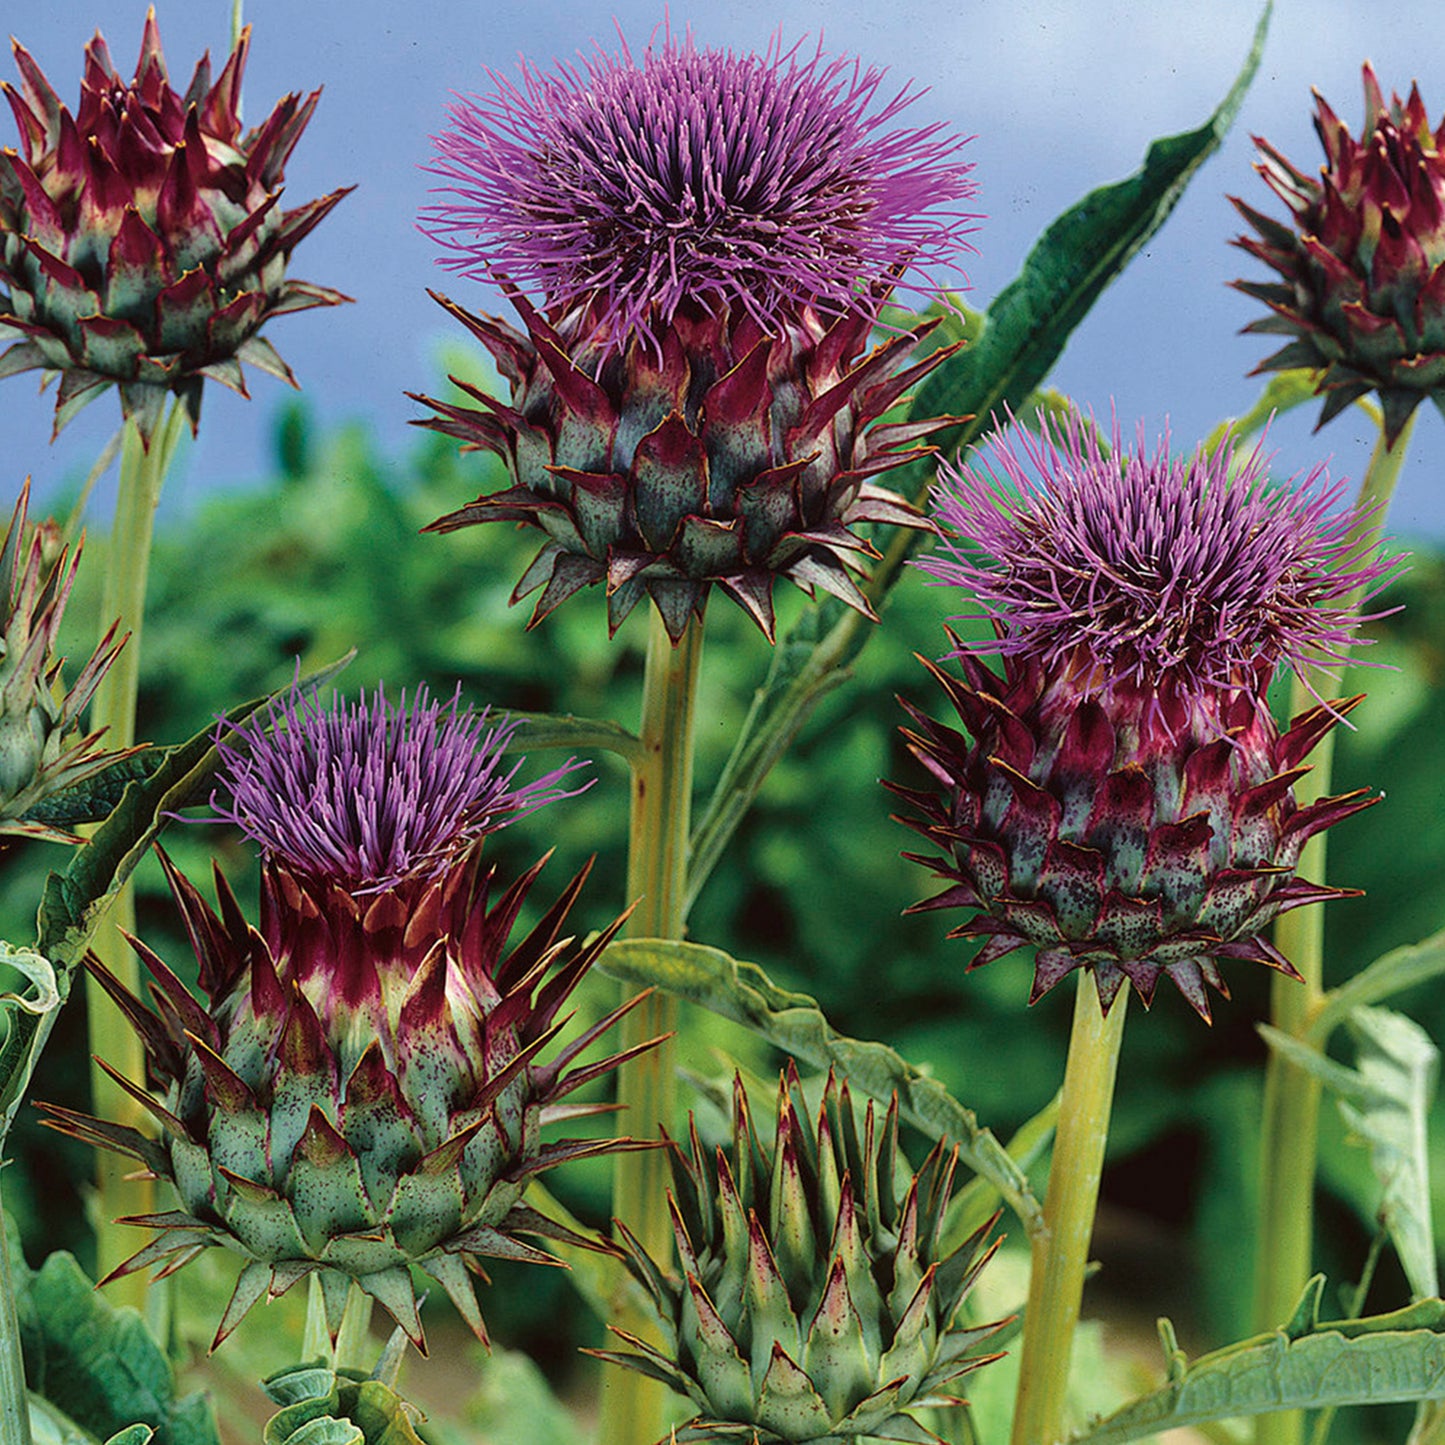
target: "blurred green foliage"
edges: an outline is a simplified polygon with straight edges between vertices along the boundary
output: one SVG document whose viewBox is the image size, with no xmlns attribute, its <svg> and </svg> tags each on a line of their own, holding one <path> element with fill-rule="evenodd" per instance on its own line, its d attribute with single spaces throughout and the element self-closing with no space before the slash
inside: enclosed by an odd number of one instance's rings
<svg viewBox="0 0 1445 1445">
<path fill-rule="evenodd" d="M 250 493 L 212 497 L 158 532 L 144 647 L 138 735 L 168 742 L 188 736 L 228 705 L 271 689 L 356 645 L 360 654 L 338 684 L 348 693 L 383 682 L 392 694 L 419 685 L 501 708 L 607 717 L 635 727 L 645 637 L 641 610 L 608 642 L 601 596 L 584 593 L 531 632 L 507 599 L 535 544 L 501 526 L 422 536 L 427 522 L 499 483 L 491 458 L 457 455 L 453 442 L 425 433 L 406 457 L 380 457 L 360 426 L 321 437 L 297 403 L 276 426 L 277 473 Z M 913 837 L 892 820 L 880 777 L 911 780 L 895 693 L 942 715 L 943 702 L 912 655 L 943 652 L 942 621 L 966 605 L 909 568 L 847 685 L 825 700 L 793 751 L 775 771 L 692 913 L 692 936 L 762 965 L 780 984 L 813 993 L 840 1032 L 885 1040 L 938 1077 L 1002 1138 L 1049 1100 L 1061 1077 L 1070 1001 L 1054 995 L 1027 1009 L 1030 967 L 1018 956 L 965 976 L 971 945 L 944 940 L 945 916 L 900 914 L 932 890 L 923 870 L 898 855 Z M 1179 1328 L 1191 1350 L 1243 1333 L 1247 1199 L 1252 1186 L 1267 971 L 1239 965 L 1227 977 L 1234 994 L 1206 1029 L 1169 990 L 1127 1032 L 1104 1207 L 1124 1223 L 1119 1260 L 1139 1262 L 1145 1299 L 1151 1216 L 1193 1247 L 1165 1271 L 1191 1296 Z M 1373 694 L 1339 744 L 1337 787 L 1373 786 L 1388 798 L 1331 836 L 1331 880 L 1368 889 L 1368 900 L 1330 904 L 1331 979 L 1445 923 L 1445 781 L 1437 745 L 1445 729 L 1445 559 L 1421 549 L 1382 603 L 1404 609 L 1371 625 L 1378 641 L 1349 682 Z M 554 847 L 553 890 L 594 851 L 599 860 L 581 906 L 582 926 L 600 927 L 622 908 L 628 787 L 622 765 L 599 756 L 590 792 L 516 824 L 488 844 L 507 871 Z M 734 607 L 711 608 L 699 708 L 697 779 L 705 797 L 769 661 L 767 643 Z M 12 1143 L 24 1161 L 8 1191 L 34 1252 L 61 1245 L 84 1251 L 86 1232 L 75 1184 L 90 1168 L 82 1152 L 23 1125 Z M 496 1334 L 557 1367 L 587 1334 L 581 1311 L 558 1309 L 564 1284 L 550 1272 L 499 1269 L 485 1309 Z M 1377 1201 L 1367 1162 L 1327 1111 L 1325 1183 L 1339 1202 L 1323 1209 L 1322 1265 L 1340 1282 L 1359 1269 Z M 43 876 L 62 856 L 53 845 L 27 844 L 0 858 L 0 936 L 27 943 Z M 244 899 L 255 897 L 249 849 L 221 827 L 172 825 L 163 841 L 191 876 L 204 879 L 212 853 Z M 82 1105 L 86 1076 L 80 1000 L 69 1006 L 37 1074 L 32 1096 Z M 688 1020 L 682 1065 L 713 1076 L 719 1047 L 766 1072 L 767 1050 L 719 1020 Z M 176 967 L 187 962 L 156 867 L 139 873 L 139 931 Z M 85 656 L 94 631 L 104 546 L 94 527 L 65 639 L 70 657 Z M 606 1215 L 606 1163 L 564 1174 L 557 1192 L 594 1222 Z M 1445 998 L 1438 990 L 1393 1002 L 1445 1039 Z M 1400 1275 L 1383 1269 L 1371 1308 L 1402 1303 Z M 599 980 L 583 1008 L 606 1007 L 612 986 Z M 804 599 L 780 595 L 782 631 Z M 459 353 L 446 359 L 461 374 L 475 365 Z"/>
</svg>

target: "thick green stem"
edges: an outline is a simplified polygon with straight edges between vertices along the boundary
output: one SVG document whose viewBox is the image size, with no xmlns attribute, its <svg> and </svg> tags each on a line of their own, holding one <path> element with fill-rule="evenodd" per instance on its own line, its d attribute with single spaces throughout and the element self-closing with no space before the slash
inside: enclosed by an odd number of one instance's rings
<svg viewBox="0 0 1445 1445">
<path fill-rule="evenodd" d="M 147 452 L 133 423 L 125 428 L 116 511 L 108 552 L 108 569 L 102 603 L 102 632 L 118 617 L 121 631 L 131 635 L 94 694 L 91 726 L 106 729 L 105 744 L 115 749 L 134 743 L 142 624 L 155 509 L 185 414 L 175 402 Z M 125 1180 L 132 1166 L 108 1151 L 98 1159 L 98 1277 L 103 1277 L 138 1247 L 132 1230 L 111 1223 L 118 1216 L 151 1211 L 153 1190 L 148 1182 Z M 140 1039 L 104 991 L 88 975 L 86 989 L 90 1051 L 136 1083 L 144 1083 L 144 1060 Z M 129 884 L 119 893 L 92 940 L 95 953 L 134 993 L 139 991 L 138 962 L 120 932 L 134 930 L 134 903 Z M 139 1106 L 96 1065 L 92 1065 L 93 1104 L 99 1117 L 136 1126 L 142 1122 Z M 141 1306 L 145 1292 L 145 1278 L 137 1273 L 118 1283 L 112 1299 Z"/>
<path fill-rule="evenodd" d="M 0 1438 L 12 1445 L 31 1445 L 28 1401 L 19 1327 L 16 1313 L 13 1280 L 10 1266 L 8 1242 L 0 1237 Z M 0 1210 L 0 1229 L 4 1226 L 4 1212 Z"/>
<path fill-rule="evenodd" d="M 1260 1333 L 1278 1328 L 1290 1318 L 1312 1270 L 1313 1209 L 1320 1097 L 1320 1082 L 1273 1050 L 1267 1063 L 1260 1157 L 1260 1215 L 1255 1254 L 1254 1329 Z M 1303 982 L 1278 975 L 1272 982 L 1271 1024 L 1295 1038 L 1305 1039 L 1323 1000 L 1324 907 L 1294 909 L 1277 920 L 1275 944 L 1297 969 Z M 1367 558 L 1377 546 L 1413 426 L 1413 416 L 1388 449 L 1382 433 L 1360 488 L 1359 517 L 1351 534 L 1352 557 Z M 1323 739 L 1311 757 L 1311 771 L 1294 787 L 1298 805 L 1305 807 L 1330 793 L 1334 734 Z M 1302 1445 L 1305 1419 L 1299 1411 L 1262 1414 L 1256 1422 L 1256 1445 Z M 1291 717 L 1342 690 L 1338 677 L 1317 668 L 1293 680 L 1290 703 Z M 1321 832 L 1306 843 L 1296 869 L 1301 877 L 1323 882 L 1326 875 L 1326 837 Z"/>
<path fill-rule="evenodd" d="M 655 612 L 648 643 L 640 733 L 642 753 L 633 773 L 627 889 L 637 905 L 628 925 L 629 936 L 680 939 L 685 928 L 696 683 L 702 647 L 701 624 L 692 622 L 675 648 Z M 670 1173 L 663 1150 L 644 1150 L 618 1155 L 614 1186 L 614 1215 L 627 1223 L 653 1258 L 670 1259 L 672 1244 L 666 1193 Z M 629 1371 L 614 1371 L 604 1380 L 599 1445 L 648 1445 L 665 1433 L 663 1410 L 667 1392 L 661 1384 Z M 656 1138 L 659 1123 L 672 1125 L 676 1093 L 674 1049 L 670 1039 L 622 1068 L 617 1091 L 628 1133 L 637 1138 Z M 622 1025 L 622 1047 L 629 1047 L 676 1028 L 677 1002 L 659 992 L 632 1011 Z M 649 1323 L 621 1294 L 614 1303 L 612 1323 L 632 1333 L 650 1335 Z"/>
<path fill-rule="evenodd" d="M 1032 1268 L 1020 1355 L 1020 1374 L 1011 1445 L 1055 1445 L 1064 1438 L 1064 1416 L 1073 1338 L 1078 1324 L 1129 990 L 1122 990 L 1106 1017 L 1102 1014 L 1092 971 L 1082 971 L 1080 977 L 1044 1211 L 1044 1227 L 1032 1240 Z"/>
</svg>

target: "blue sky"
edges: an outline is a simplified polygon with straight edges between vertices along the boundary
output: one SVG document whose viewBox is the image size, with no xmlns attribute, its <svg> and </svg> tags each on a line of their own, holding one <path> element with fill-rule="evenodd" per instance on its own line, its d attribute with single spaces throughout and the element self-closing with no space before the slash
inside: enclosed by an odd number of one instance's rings
<svg viewBox="0 0 1445 1445">
<path fill-rule="evenodd" d="M 364 418 L 391 454 L 413 443 L 407 421 L 421 413 L 402 393 L 436 386 L 438 345 L 459 338 L 424 292 L 430 284 L 475 310 L 496 307 L 496 296 L 435 266 L 436 246 L 414 228 L 432 182 L 422 169 L 452 93 L 485 90 L 487 67 L 513 72 L 519 54 L 544 64 L 614 35 L 613 18 L 632 43 L 644 41 L 663 13 L 651 0 L 593 5 L 546 0 L 506 6 L 479 0 L 307 0 L 249 0 L 254 39 L 246 86 L 246 119 L 256 123 L 283 92 L 326 87 L 318 112 L 287 170 L 289 205 L 353 182 L 359 187 L 297 251 L 291 273 L 351 293 L 357 305 L 281 318 L 269 330 L 324 425 Z M 929 88 L 908 114 L 912 125 L 945 120 L 969 136 L 983 220 L 968 267 L 971 304 L 982 307 L 1010 280 L 1040 229 L 1087 190 L 1135 170 L 1150 139 L 1199 125 L 1225 92 L 1247 49 L 1258 12 L 1253 0 L 1013 3 L 978 0 L 823 0 L 716 0 L 710 4 L 673 1 L 672 26 L 692 25 L 700 43 L 760 48 L 778 26 L 788 40 L 822 32 L 825 45 Z M 1236 276 L 1264 279 L 1264 268 L 1226 243 L 1241 230 L 1228 193 L 1278 215 L 1282 210 L 1253 171 L 1252 133 L 1266 135 L 1306 171 L 1319 165 L 1309 88 L 1316 85 L 1353 128 L 1361 118 L 1360 62 L 1371 57 L 1387 90 L 1419 80 L 1432 120 L 1445 113 L 1445 50 L 1438 45 L 1438 5 L 1419 0 L 1374 7 L 1355 0 L 1280 0 L 1262 67 L 1228 143 L 1198 176 L 1180 209 L 1082 325 L 1051 380 L 1103 415 L 1115 404 L 1128 430 L 1142 417 L 1153 434 L 1167 418 L 1181 448 L 1251 403 L 1259 385 L 1244 375 L 1270 348 L 1267 339 L 1236 334 L 1260 309 L 1225 284 Z M 169 483 L 168 508 L 188 508 L 210 491 L 246 485 L 268 471 L 271 415 L 288 390 L 256 374 L 251 403 L 209 385 L 201 436 Z M 73 106 L 85 42 L 98 26 L 126 74 L 133 64 L 146 7 L 142 0 L 9 0 L 3 19 Z M 96 402 L 51 446 L 49 405 L 28 375 L 0 382 L 0 402 L 13 487 L 31 473 L 41 502 L 87 467 L 117 423 L 113 397 Z M 1445 538 L 1445 418 L 1424 407 L 1389 526 L 1396 535 Z M 1358 478 L 1369 455 L 1369 425 L 1351 412 L 1312 436 L 1315 406 L 1278 422 L 1270 438 L 1283 476 L 1329 460 L 1332 474 Z M 156 0 L 172 79 L 183 84 L 202 49 L 228 50 L 230 0 Z M 0 111 L 0 143 L 14 144 L 10 117 Z M 108 525 L 102 493 L 91 525 Z"/>
</svg>

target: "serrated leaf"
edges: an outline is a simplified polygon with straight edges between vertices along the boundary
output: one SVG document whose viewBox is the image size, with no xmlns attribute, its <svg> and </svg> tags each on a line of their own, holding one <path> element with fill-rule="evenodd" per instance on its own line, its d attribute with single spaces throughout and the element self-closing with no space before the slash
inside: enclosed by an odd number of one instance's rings
<svg viewBox="0 0 1445 1445">
<path fill-rule="evenodd" d="M 1373 1004 L 1420 983 L 1431 981 L 1445 975 L 1445 928 L 1420 942 L 1393 949 L 1377 958 L 1341 985 L 1327 993 L 1310 1032 L 1311 1040 L 1323 1047 L 1333 1031 L 1359 1006 Z"/>
<path fill-rule="evenodd" d="M 1251 48 L 1230 90 L 1212 116 L 1198 129 L 1157 140 L 1148 147 L 1142 167 L 1126 180 L 1094 190 L 1049 225 L 1031 251 L 1019 276 L 1005 288 L 988 310 L 982 336 L 939 368 L 918 390 L 910 415 L 974 415 L 976 420 L 941 437 L 946 450 L 964 445 L 986 425 L 989 415 L 1006 407 L 1017 408 L 1042 381 L 1073 331 L 1109 283 L 1165 221 L 1203 162 L 1217 149 L 1231 125 L 1259 66 L 1273 5 L 1267 3 L 1257 25 Z"/>
<path fill-rule="evenodd" d="M 515 712 L 508 715 L 523 724 L 509 742 L 510 748 L 572 748 L 584 750 L 601 749 L 614 752 L 630 762 L 641 757 L 642 743 L 635 734 L 615 722 L 565 715 Z"/>
<path fill-rule="evenodd" d="M 901 1115 L 935 1139 L 946 1138 L 959 1145 L 961 1160 L 996 1189 L 1032 1234 L 1042 1226 L 1042 1213 L 1024 1174 L 993 1134 L 943 1088 L 882 1043 L 849 1039 L 833 1030 L 812 997 L 778 988 L 757 965 L 736 960 L 719 949 L 686 942 L 638 939 L 611 943 L 598 964 L 602 971 L 635 987 L 653 985 L 746 1026 L 780 1048 L 820 1068 L 834 1066 L 853 1086 L 884 1102 L 897 1090 Z"/>
<path fill-rule="evenodd" d="M 1424 1030 L 1404 1015 L 1386 1009 L 1356 1007 L 1346 1018 L 1357 1052 L 1357 1067 L 1342 1066 L 1308 1045 L 1263 1025 L 1261 1029 L 1271 1046 L 1324 1083 L 1336 1095 L 1345 1122 L 1369 1150 L 1372 1169 L 1381 1188 L 1380 1214 L 1417 1300 L 1439 1294 L 1429 1186 L 1428 1116 L 1437 1081 L 1439 1052 Z"/>
<path fill-rule="evenodd" d="M 164 762 L 168 749 L 148 748 L 119 759 L 101 772 L 86 778 L 74 785 L 44 797 L 22 815 L 23 819 L 61 828 L 71 828 L 78 824 L 99 822 L 113 811 L 130 782 L 144 781 Z"/>
<path fill-rule="evenodd" d="M 272 1400 L 284 1406 L 266 1425 L 262 1445 L 425 1445 L 415 1428 L 422 1415 L 385 1383 L 350 1370 L 333 1371 L 314 1365 L 301 1365 L 264 1380 L 262 1388 Z"/>
<path fill-rule="evenodd" d="M 148 1439 L 136 1431 L 154 1429 L 156 1445 L 219 1445 L 219 1434 L 209 1400 L 196 1394 L 177 1400 L 174 1375 L 169 1359 L 135 1310 L 111 1306 L 68 1253 L 51 1254 L 37 1272 L 26 1266 L 13 1229 L 7 1229 L 17 1314 L 31 1395 L 56 1407 L 37 1409 L 64 1441 L 72 1428 L 86 1433 L 74 1438 L 88 1442 L 117 1438 L 129 1445 Z"/>
<path fill-rule="evenodd" d="M 1445 1301 L 1427 1300 L 1390 1314 L 1346 1321 L 1320 1323 L 1293 1339 L 1283 1329 L 1234 1344 L 1189 1363 L 1177 1352 L 1171 1361 L 1171 1378 L 1164 1386 L 1135 1400 L 1072 1438 L 1071 1445 L 1119 1445 L 1167 1430 L 1274 1411 L 1445 1399 Z"/>
</svg>

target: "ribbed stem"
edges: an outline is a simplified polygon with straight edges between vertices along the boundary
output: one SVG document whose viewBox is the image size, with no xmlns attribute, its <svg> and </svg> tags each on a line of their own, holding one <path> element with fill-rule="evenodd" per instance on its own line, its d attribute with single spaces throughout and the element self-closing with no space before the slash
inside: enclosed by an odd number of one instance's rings
<svg viewBox="0 0 1445 1445">
<path fill-rule="evenodd" d="M 1064 1416 L 1072 1347 L 1080 1311 L 1128 997 L 1127 987 L 1118 995 L 1107 1017 L 1102 1014 L 1092 971 L 1081 971 L 1044 1209 L 1044 1228 L 1033 1239 L 1030 1283 L 1020 1355 L 1020 1373 L 1011 1445 L 1055 1445 L 1064 1438 Z"/>
<path fill-rule="evenodd" d="M 15 1306 L 14 1289 L 7 1242 L 0 1237 L 0 1439 L 13 1445 L 31 1445 L 28 1402 L 20 1335 Z M 3 1210 L 0 1210 L 0 1228 L 4 1225 Z M 0 1136 L 0 1148 L 4 1137 Z"/>
<path fill-rule="evenodd" d="M 1313 1212 L 1320 1091 L 1319 1081 L 1272 1051 L 1267 1063 L 1260 1159 L 1260 1214 L 1255 1253 L 1254 1330 L 1271 1331 L 1288 1321 L 1312 1272 Z M 1303 983 L 1277 974 L 1271 984 L 1271 1021 L 1274 1027 L 1296 1038 L 1305 1038 L 1323 998 L 1324 906 L 1311 906 L 1286 912 L 1275 924 L 1275 943 L 1302 976 Z M 1351 557 L 1366 558 L 1378 543 L 1414 423 L 1413 415 L 1390 448 L 1381 434 L 1362 482 L 1358 502 L 1360 516 L 1351 534 Z M 1296 800 L 1302 808 L 1330 794 L 1334 735 L 1322 739 L 1310 757 L 1311 771 L 1294 786 Z M 1302 1445 L 1305 1418 L 1299 1410 L 1261 1415 L 1256 1422 L 1256 1445 Z M 1339 678 L 1317 669 L 1292 682 L 1289 715 L 1294 716 L 1341 690 Z M 1299 876 L 1323 883 L 1326 875 L 1326 836 L 1320 832 L 1306 843 L 1297 866 Z"/>
<path fill-rule="evenodd" d="M 186 412 L 174 402 L 146 451 L 134 422 L 125 427 L 115 519 L 111 535 L 101 615 L 102 634 L 116 618 L 130 637 L 101 682 L 92 702 L 91 726 L 105 729 L 105 744 L 115 749 L 135 742 L 135 718 L 146 585 L 155 510 Z M 98 1156 L 98 1277 L 103 1277 L 138 1247 L 133 1231 L 111 1223 L 118 1216 L 151 1211 L 154 1190 L 149 1182 L 124 1180 L 134 1166 L 107 1150 Z M 86 989 L 90 1051 L 139 1085 L 144 1083 L 144 1054 L 139 1037 L 94 979 L 87 976 Z M 118 895 L 96 931 L 92 946 L 99 959 L 134 992 L 139 992 L 139 963 L 120 933 L 134 930 L 134 902 L 129 884 Z M 99 1117 L 136 1126 L 143 1122 L 139 1106 L 93 1063 L 91 1074 L 94 1111 Z M 111 1299 L 140 1307 L 145 1297 L 146 1280 L 138 1273 L 116 1283 Z"/>
<path fill-rule="evenodd" d="M 370 1373 L 374 1362 L 371 1353 L 369 1330 L 373 1301 L 354 1281 L 350 1286 L 335 1344 L 331 1342 L 326 1316 L 324 1297 L 319 1274 L 313 1271 L 308 1280 L 307 1313 L 304 1328 L 301 1360 L 305 1362 L 320 1360 L 333 1371 L 348 1368 Z"/>
<path fill-rule="evenodd" d="M 702 648 L 702 626 L 694 620 L 674 648 L 658 615 L 653 612 L 648 643 L 640 731 L 642 755 L 633 772 L 627 889 L 637 906 L 628 924 L 628 936 L 676 939 L 684 935 L 696 685 Z M 648 1150 L 618 1155 L 614 1180 L 614 1216 L 626 1222 L 652 1256 L 662 1261 L 671 1258 L 672 1240 L 666 1197 L 669 1173 L 664 1151 Z M 604 1380 L 599 1445 L 649 1445 L 665 1433 L 663 1411 L 667 1393 L 663 1385 L 630 1371 L 612 1371 Z M 618 1087 L 625 1129 L 635 1138 L 656 1138 L 658 1123 L 672 1124 L 676 1090 L 673 1044 L 669 1040 L 621 1069 Z M 677 1002 L 658 992 L 633 1011 L 622 1024 L 622 1047 L 628 1047 L 676 1028 Z M 650 1335 L 650 1324 L 619 1295 L 611 1323 L 634 1334 Z"/>
</svg>

